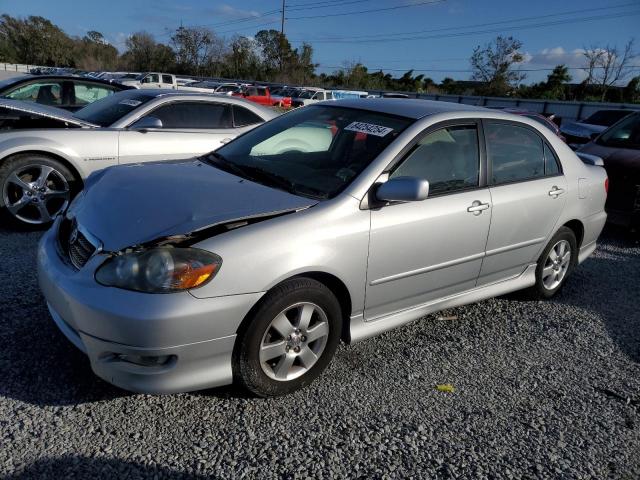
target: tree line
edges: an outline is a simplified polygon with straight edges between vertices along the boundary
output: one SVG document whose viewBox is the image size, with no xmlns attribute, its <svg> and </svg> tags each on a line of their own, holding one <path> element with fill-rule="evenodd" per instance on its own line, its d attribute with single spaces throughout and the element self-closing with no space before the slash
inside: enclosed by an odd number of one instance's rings
<svg viewBox="0 0 640 480">
<path fill-rule="evenodd" d="M 477 45 L 470 58 L 470 80 L 458 80 L 448 77 L 439 82 L 410 70 L 397 77 L 379 70 L 371 72 L 360 62 L 346 62 L 332 73 L 317 73 L 318 64 L 313 61 L 313 46 L 307 42 L 294 49 L 287 37 L 276 30 L 261 30 L 253 36 L 236 35 L 226 38 L 205 27 L 180 27 L 171 33 L 166 43 L 160 42 L 150 33 L 143 31 L 134 33 L 127 38 L 124 52 L 120 53 L 100 32 L 90 31 L 83 37 L 70 36 L 49 20 L 38 16 L 16 18 L 5 14 L 0 17 L 0 62 L 76 68 L 89 71 L 163 71 L 192 76 L 241 79 L 301 85 L 314 85 L 329 88 L 344 88 L 368 91 L 387 90 L 427 93 L 503 96 L 564 100 L 582 100 L 640 102 L 640 76 L 633 76 L 635 54 L 632 39 L 621 50 L 616 46 L 593 46 L 584 49 L 585 80 L 574 84 L 567 65 L 557 65 L 544 81 L 533 84 L 524 84 L 527 73 L 518 68 L 524 61 L 521 42 L 513 37 L 500 36 L 485 45 Z"/>
</svg>

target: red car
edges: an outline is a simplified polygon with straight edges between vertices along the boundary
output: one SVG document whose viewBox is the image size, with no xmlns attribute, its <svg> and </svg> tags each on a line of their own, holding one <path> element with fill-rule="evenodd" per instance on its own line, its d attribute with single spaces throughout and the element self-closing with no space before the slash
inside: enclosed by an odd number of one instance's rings
<svg viewBox="0 0 640 480">
<path fill-rule="evenodd" d="M 241 92 L 234 93 L 233 95 L 242 97 L 259 104 L 267 106 L 278 106 L 286 108 L 291 108 L 291 97 L 282 97 L 272 98 L 268 87 L 258 86 L 249 86 L 244 88 L 243 88 Z"/>
</svg>

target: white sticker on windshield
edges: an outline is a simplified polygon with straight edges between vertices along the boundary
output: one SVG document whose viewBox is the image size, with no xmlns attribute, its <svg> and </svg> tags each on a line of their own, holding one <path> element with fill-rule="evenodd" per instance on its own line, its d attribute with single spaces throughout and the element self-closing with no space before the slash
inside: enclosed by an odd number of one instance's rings
<svg viewBox="0 0 640 480">
<path fill-rule="evenodd" d="M 142 102 L 138 100 L 126 99 L 119 102 L 120 104 L 135 107 L 139 106 Z"/>
<path fill-rule="evenodd" d="M 353 122 L 343 129 L 360 133 L 370 134 L 376 136 L 383 137 L 394 130 L 391 128 L 368 123 L 360 122 Z"/>
</svg>

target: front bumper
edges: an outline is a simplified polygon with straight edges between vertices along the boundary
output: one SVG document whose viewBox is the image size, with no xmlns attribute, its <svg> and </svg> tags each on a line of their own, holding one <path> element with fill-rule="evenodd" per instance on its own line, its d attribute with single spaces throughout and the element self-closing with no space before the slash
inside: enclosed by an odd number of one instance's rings
<svg viewBox="0 0 640 480">
<path fill-rule="evenodd" d="M 92 258 L 82 269 L 76 270 L 63 261 L 58 251 L 55 237 L 57 222 L 41 239 L 38 251 L 38 273 L 40 285 L 55 323 L 70 341 L 88 355 L 94 372 L 103 379 L 124 389 L 148 393 L 170 393 L 208 388 L 232 383 L 232 354 L 237 330 L 243 319 L 262 294 L 258 293 L 202 299 L 198 299 L 187 292 L 171 294 L 146 294 L 101 286 L 92 278 L 96 268 L 104 259 L 98 255 Z M 128 361 L 133 357 L 166 358 L 166 362 L 155 365 L 142 365 Z"/>
</svg>

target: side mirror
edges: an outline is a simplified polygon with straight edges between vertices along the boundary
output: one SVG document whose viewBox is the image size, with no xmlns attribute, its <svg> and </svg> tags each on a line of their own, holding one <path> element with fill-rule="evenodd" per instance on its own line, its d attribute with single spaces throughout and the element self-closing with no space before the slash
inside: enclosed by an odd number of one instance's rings
<svg viewBox="0 0 640 480">
<path fill-rule="evenodd" d="M 133 124 L 131 125 L 131 129 L 139 130 L 156 129 L 163 127 L 162 121 L 155 117 L 150 116 L 146 116 L 141 118 Z"/>
<path fill-rule="evenodd" d="M 585 153 L 581 152 L 576 152 L 576 154 L 585 164 L 590 165 L 604 167 L 604 162 L 602 158 L 598 156 Z"/>
<path fill-rule="evenodd" d="M 376 192 L 376 199 L 385 202 L 405 202 L 420 201 L 428 198 L 429 188 L 429 182 L 424 179 L 413 177 L 398 177 L 391 179 L 379 186 Z"/>
</svg>

